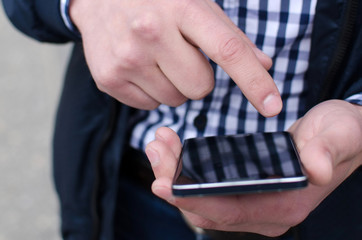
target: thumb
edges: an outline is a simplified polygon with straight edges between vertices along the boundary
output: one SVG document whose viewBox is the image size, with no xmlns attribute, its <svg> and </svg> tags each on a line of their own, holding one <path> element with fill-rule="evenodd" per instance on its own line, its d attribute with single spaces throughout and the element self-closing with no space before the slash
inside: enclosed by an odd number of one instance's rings
<svg viewBox="0 0 362 240">
<path fill-rule="evenodd" d="M 176 169 L 177 161 L 177 160 L 168 146 L 163 142 L 155 140 L 155 141 L 149 143 L 146 147 L 145 152 L 150 162 L 156 179 L 161 178 L 167 178 L 172 179 Z"/>
<path fill-rule="evenodd" d="M 156 133 L 156 139 L 148 144 L 146 147 L 145 152 L 151 164 L 156 179 L 164 177 L 171 179 L 175 173 L 179 155 L 181 151 L 182 145 L 179 138 L 175 132 L 168 128 L 159 128 Z"/>
<path fill-rule="evenodd" d="M 315 137 L 306 143 L 301 150 L 300 155 L 303 166 L 306 172 L 311 183 L 317 185 L 325 185 L 329 183 L 332 179 L 333 171 L 333 160 L 330 149 L 329 149 L 328 145 L 324 139 L 320 137 Z"/>
</svg>

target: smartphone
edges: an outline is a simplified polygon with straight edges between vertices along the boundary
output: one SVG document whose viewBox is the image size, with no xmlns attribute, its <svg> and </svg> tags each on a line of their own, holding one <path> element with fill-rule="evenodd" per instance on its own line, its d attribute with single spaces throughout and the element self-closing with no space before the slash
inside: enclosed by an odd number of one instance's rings
<svg viewBox="0 0 362 240">
<path fill-rule="evenodd" d="M 287 132 L 268 132 L 264 133 L 244 134 L 236 135 L 194 138 L 185 140 L 183 146 L 173 181 L 172 189 L 175 196 L 194 196 L 236 194 L 272 191 L 278 191 L 303 188 L 307 186 L 308 182 L 306 175 L 304 174 L 299 156 L 291 135 Z"/>
</svg>

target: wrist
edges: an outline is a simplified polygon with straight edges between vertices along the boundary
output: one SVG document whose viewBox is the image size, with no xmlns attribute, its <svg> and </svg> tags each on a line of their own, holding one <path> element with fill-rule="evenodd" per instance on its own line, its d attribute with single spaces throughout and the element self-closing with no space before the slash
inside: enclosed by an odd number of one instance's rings
<svg viewBox="0 0 362 240">
<path fill-rule="evenodd" d="M 84 15 L 86 11 L 86 9 L 82 7 L 82 1 L 80 0 L 65 0 L 70 2 L 69 3 L 68 8 L 69 18 L 75 28 L 80 32 L 81 31 L 80 22 L 81 24 L 82 15 Z"/>
</svg>

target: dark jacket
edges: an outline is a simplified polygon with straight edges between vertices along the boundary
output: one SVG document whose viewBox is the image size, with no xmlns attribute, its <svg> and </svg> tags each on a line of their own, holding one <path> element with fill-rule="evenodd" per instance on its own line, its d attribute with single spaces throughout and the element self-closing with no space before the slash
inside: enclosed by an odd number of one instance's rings
<svg viewBox="0 0 362 240">
<path fill-rule="evenodd" d="M 87 240 L 99 235 L 108 240 L 113 240 L 113 216 L 118 187 L 119 167 L 126 137 L 128 117 L 133 110 L 117 102 L 97 89 L 85 62 L 80 39 L 66 28 L 59 13 L 59 0 L 2 0 L 8 17 L 19 30 L 40 41 L 59 43 L 71 41 L 76 42 L 69 64 L 58 109 L 54 138 L 54 175 L 57 192 L 61 201 L 62 233 L 64 238 L 70 240 Z M 320 0 L 317 6 L 310 59 L 310 66 L 307 73 L 307 82 L 310 86 L 308 101 L 310 107 L 324 100 L 334 98 L 343 99 L 355 93 L 362 92 L 362 5 L 361 0 L 336 0 L 324 1 Z M 360 168 L 329 196 L 298 228 L 299 239 L 317 240 L 346 239 L 362 239 L 362 209 L 360 205 L 362 197 L 362 172 Z"/>
</svg>

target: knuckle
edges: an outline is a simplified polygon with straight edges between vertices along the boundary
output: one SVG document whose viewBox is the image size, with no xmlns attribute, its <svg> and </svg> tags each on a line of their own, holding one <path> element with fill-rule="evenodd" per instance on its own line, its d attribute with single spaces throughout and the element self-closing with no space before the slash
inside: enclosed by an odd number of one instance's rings
<svg viewBox="0 0 362 240">
<path fill-rule="evenodd" d="M 148 111 L 155 110 L 160 104 L 160 103 L 156 101 L 148 101 L 146 102 L 141 102 L 138 107 L 139 109 L 146 110 L 150 110 Z"/>
<path fill-rule="evenodd" d="M 142 56 L 133 45 L 132 43 L 128 44 L 126 43 L 121 47 L 119 47 L 114 50 L 114 55 L 117 60 L 116 64 L 118 64 L 119 68 L 122 69 L 134 69 L 140 66 L 140 65 L 142 61 Z"/>
<path fill-rule="evenodd" d="M 102 91 L 106 91 L 107 89 L 111 89 L 119 86 L 122 82 L 123 81 L 116 81 L 118 80 L 114 77 L 117 76 L 115 68 L 110 66 L 103 66 L 99 68 L 98 68 L 96 72 L 93 77 L 94 77 L 96 83 L 98 88 Z"/>
<path fill-rule="evenodd" d="M 171 101 L 167 104 L 172 107 L 176 107 L 181 105 L 187 101 L 187 98 L 182 95 L 183 96 L 176 96 L 170 100 Z"/>
<path fill-rule="evenodd" d="M 162 28 L 160 19 L 158 15 L 150 12 L 148 12 L 143 14 L 141 15 L 143 16 L 139 16 L 134 19 L 131 25 L 131 28 L 133 32 L 134 33 L 141 37 L 145 39 L 154 41 L 159 39 Z"/>
<path fill-rule="evenodd" d="M 248 69 L 247 70 L 243 72 L 242 79 L 237 82 L 236 83 L 247 97 L 256 96 L 262 97 L 266 97 L 266 94 L 270 92 L 270 91 L 274 86 L 271 79 L 263 72 L 261 71 L 252 71 Z"/>
<path fill-rule="evenodd" d="M 197 100 L 204 98 L 207 95 L 213 90 L 215 84 L 213 80 L 207 80 L 205 81 L 201 81 L 198 83 L 189 91 L 188 96 L 190 99 Z"/>
<path fill-rule="evenodd" d="M 165 104 L 172 107 L 176 107 L 181 105 L 187 101 L 188 99 L 173 85 L 169 83 L 171 82 L 152 82 L 152 78 L 151 80 L 153 96 L 155 96 L 160 103 Z M 163 94 L 158 94 L 161 93 Z"/>
<path fill-rule="evenodd" d="M 253 92 L 260 91 L 260 90 L 265 88 L 266 85 L 265 84 L 264 78 L 266 78 L 259 72 L 253 72 L 253 74 L 248 74 L 250 75 L 245 76 L 245 79 L 249 79 L 248 80 L 246 84 L 246 88 L 247 86 L 248 91 Z"/>
<path fill-rule="evenodd" d="M 220 42 L 218 47 L 216 48 L 217 50 L 216 55 L 215 57 L 220 59 L 220 61 L 228 64 L 232 64 L 237 63 L 247 50 L 247 46 L 243 43 L 241 39 L 236 36 L 226 37 L 223 41 Z"/>
</svg>

